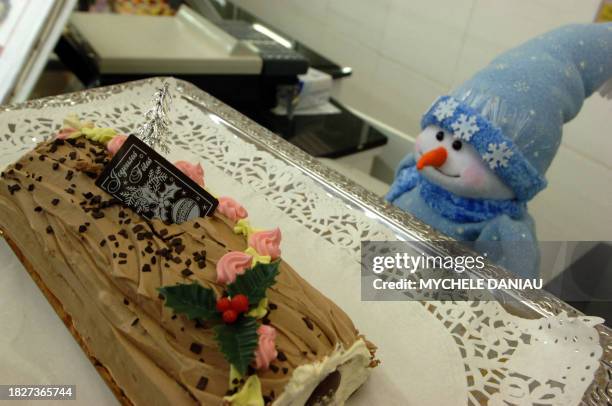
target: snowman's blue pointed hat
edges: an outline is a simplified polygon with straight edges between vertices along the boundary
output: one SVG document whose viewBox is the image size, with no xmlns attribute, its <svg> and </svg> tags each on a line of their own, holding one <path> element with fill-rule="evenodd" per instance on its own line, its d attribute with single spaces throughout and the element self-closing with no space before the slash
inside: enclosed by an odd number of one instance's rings
<svg viewBox="0 0 612 406">
<path fill-rule="evenodd" d="M 497 57 L 485 68 L 454 90 L 450 96 L 443 96 L 436 101 L 422 119 L 422 128 L 432 125 L 438 125 L 474 146 L 484 160 L 515 193 L 516 198 L 521 201 L 528 201 L 546 186 L 545 174 L 561 142 L 562 126 L 577 115 L 585 99 L 612 77 L 612 23 L 600 24 L 586 24 L 565 26 L 542 35 Z"/>
</svg>

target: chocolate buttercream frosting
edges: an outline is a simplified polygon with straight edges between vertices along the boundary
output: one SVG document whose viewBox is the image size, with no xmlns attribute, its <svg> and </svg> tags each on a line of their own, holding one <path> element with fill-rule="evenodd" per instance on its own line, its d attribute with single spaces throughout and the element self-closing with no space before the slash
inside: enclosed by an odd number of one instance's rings
<svg viewBox="0 0 612 406">
<path fill-rule="evenodd" d="M 88 354 L 106 368 L 113 382 L 130 402 L 137 405 L 224 404 L 230 392 L 230 366 L 220 351 L 210 326 L 175 314 L 166 306 L 157 289 L 164 286 L 196 282 L 220 295 L 225 287 L 216 282 L 216 264 L 227 252 L 247 250 L 247 238 L 233 232 L 234 221 L 216 212 L 213 216 L 171 225 L 141 217 L 94 185 L 96 177 L 111 158 L 104 145 L 84 138 L 71 140 L 53 140 L 42 143 L 5 169 L 0 180 L 0 226 L 30 263 L 46 287 L 59 301 L 71 320 Z M 366 380 L 369 371 L 376 363 L 373 359 L 374 347 L 361 336 L 347 315 L 335 304 L 309 284 L 281 259 L 276 283 L 267 291 L 268 311 L 262 322 L 275 328 L 278 356 L 265 370 L 249 370 L 260 378 L 264 403 L 281 405 L 341 403 Z"/>
</svg>

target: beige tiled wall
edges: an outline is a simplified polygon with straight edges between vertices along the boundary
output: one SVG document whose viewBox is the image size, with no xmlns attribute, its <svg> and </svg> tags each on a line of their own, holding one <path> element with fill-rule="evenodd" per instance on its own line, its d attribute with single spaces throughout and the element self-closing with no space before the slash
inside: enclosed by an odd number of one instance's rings
<svg viewBox="0 0 612 406">
<path fill-rule="evenodd" d="M 469 77 L 497 54 L 536 35 L 566 23 L 592 21 L 600 0 L 283 0 L 235 0 L 234 2 L 277 29 L 298 40 L 338 63 L 352 67 L 355 75 L 343 82 L 335 94 L 341 101 L 410 137 L 418 134 L 420 116 L 437 96 L 446 92 Z M 575 239 L 612 240 L 612 101 L 606 101 L 597 95 L 588 100 L 578 118 L 565 127 L 563 144 L 548 174 L 550 186 L 531 203 L 530 211 L 537 219 L 539 238 L 552 240 Z"/>
</svg>

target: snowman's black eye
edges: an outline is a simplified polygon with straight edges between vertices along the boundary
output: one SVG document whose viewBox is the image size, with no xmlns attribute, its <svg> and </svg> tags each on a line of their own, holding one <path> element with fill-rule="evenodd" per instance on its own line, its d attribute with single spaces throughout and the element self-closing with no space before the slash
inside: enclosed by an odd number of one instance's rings
<svg viewBox="0 0 612 406">
<path fill-rule="evenodd" d="M 443 131 L 439 131 L 438 133 L 437 131 L 436 138 L 438 141 L 442 141 L 444 138 L 444 133 Z"/>
<path fill-rule="evenodd" d="M 459 151 L 462 147 L 462 142 L 459 140 L 455 140 L 454 142 L 453 140 L 452 147 L 453 149 Z"/>
</svg>

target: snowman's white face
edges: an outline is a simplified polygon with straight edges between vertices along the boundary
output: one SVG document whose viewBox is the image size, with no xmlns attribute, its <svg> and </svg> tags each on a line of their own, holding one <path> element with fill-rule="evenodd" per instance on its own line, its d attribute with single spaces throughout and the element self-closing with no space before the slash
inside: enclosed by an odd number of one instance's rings
<svg viewBox="0 0 612 406">
<path fill-rule="evenodd" d="M 512 190 L 502 182 L 500 178 L 486 165 L 473 146 L 453 137 L 452 133 L 433 125 L 425 128 L 418 136 L 415 143 L 415 155 L 417 163 L 417 167 L 426 179 L 457 195 L 470 198 L 503 199 L 510 199 L 514 197 Z"/>
</svg>

